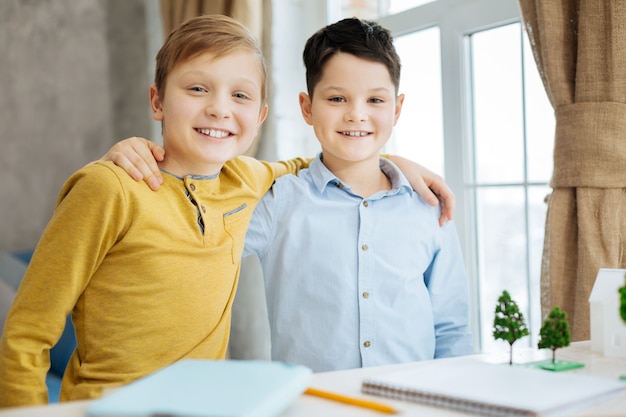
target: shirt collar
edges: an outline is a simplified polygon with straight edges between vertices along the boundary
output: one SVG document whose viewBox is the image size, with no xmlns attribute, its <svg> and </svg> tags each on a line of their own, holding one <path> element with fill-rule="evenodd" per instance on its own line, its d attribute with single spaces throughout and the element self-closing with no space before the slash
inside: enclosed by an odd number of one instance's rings
<svg viewBox="0 0 626 417">
<path fill-rule="evenodd" d="M 214 179 L 218 177 L 220 173 L 218 171 L 218 173 L 210 175 L 200 175 L 188 174 L 184 177 L 188 177 L 195 180 L 209 180 Z M 168 174 L 178 179 L 182 180 L 185 178 L 180 176 L 179 176 L 161 168 L 160 171 L 164 173 Z"/>
<path fill-rule="evenodd" d="M 328 184 L 339 184 L 340 180 L 323 164 L 322 159 L 322 153 L 319 153 L 312 161 L 309 166 L 309 171 L 311 175 L 313 182 L 320 192 L 323 193 L 325 189 Z"/>
<path fill-rule="evenodd" d="M 350 189 L 348 185 L 341 182 L 322 162 L 322 153 L 319 153 L 313 160 L 309 166 L 309 170 L 313 182 L 319 191 L 323 193 L 328 184 L 337 186 L 341 188 Z M 408 181 L 395 164 L 388 159 L 380 157 L 380 164 L 381 170 L 385 173 L 392 183 L 392 189 L 386 192 L 386 195 L 392 195 L 406 192 L 410 194 L 414 193 Z"/>
</svg>

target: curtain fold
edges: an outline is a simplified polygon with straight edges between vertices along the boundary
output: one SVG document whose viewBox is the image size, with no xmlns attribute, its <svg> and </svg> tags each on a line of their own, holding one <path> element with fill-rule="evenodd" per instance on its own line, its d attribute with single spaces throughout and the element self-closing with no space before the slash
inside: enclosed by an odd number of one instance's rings
<svg viewBox="0 0 626 417">
<path fill-rule="evenodd" d="M 551 181 L 552 193 L 549 197 L 541 275 L 542 316 L 546 316 L 557 305 L 568 313 L 573 341 L 589 339 L 590 331 L 588 299 L 599 268 L 626 268 L 626 9 L 621 1 L 591 0 L 518 0 L 537 66 L 556 117 L 553 177 Z"/>
</svg>

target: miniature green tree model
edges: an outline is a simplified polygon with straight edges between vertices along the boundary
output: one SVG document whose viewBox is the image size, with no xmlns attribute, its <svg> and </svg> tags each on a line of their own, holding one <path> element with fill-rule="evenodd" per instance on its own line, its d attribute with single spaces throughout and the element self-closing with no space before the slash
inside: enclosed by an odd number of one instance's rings
<svg viewBox="0 0 626 417">
<path fill-rule="evenodd" d="M 555 307 L 550 313 L 548 317 L 544 322 L 540 330 L 540 339 L 537 347 L 541 349 L 548 348 L 552 350 L 552 363 L 555 364 L 556 350 L 563 347 L 569 346 L 570 342 L 570 335 L 569 324 L 567 320 L 567 314 L 558 307 Z"/>
<path fill-rule="evenodd" d="M 622 319 L 626 324 L 626 283 L 625 281 L 623 288 L 622 286 L 619 290 L 621 302 L 620 301 L 619 313 L 621 317 L 622 315 Z M 624 274 L 624 279 L 626 282 L 626 274 Z"/>
<path fill-rule="evenodd" d="M 510 295 L 507 291 L 503 291 L 502 295 L 498 298 L 498 302 L 496 306 L 493 331 L 494 338 L 504 340 L 508 342 L 510 346 L 510 359 L 509 364 L 512 365 L 513 351 L 513 344 L 521 338 L 528 335 L 529 333 L 524 317 L 515 301 L 511 299 Z"/>
</svg>

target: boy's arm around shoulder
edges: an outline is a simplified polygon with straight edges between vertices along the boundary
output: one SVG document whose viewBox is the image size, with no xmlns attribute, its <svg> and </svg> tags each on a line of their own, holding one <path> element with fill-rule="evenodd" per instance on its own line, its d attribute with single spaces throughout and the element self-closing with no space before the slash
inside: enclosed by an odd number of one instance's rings
<svg viewBox="0 0 626 417">
<path fill-rule="evenodd" d="M 122 168 L 133 178 L 138 181 L 143 179 L 153 190 L 157 190 L 162 183 L 163 179 L 156 161 L 164 158 L 164 149 L 155 143 L 144 138 L 136 137 L 131 137 L 117 143 L 99 160 L 104 161 L 111 161 Z M 455 197 L 442 177 L 420 165 L 402 157 L 385 155 L 397 165 L 410 182 L 413 189 L 417 192 L 431 205 L 441 204 L 442 210 L 440 226 L 453 218 L 455 203 Z M 259 179 L 262 184 L 261 188 L 267 191 L 275 179 L 286 174 L 297 174 L 300 169 L 307 168 L 313 158 L 293 158 L 293 159 L 277 162 L 261 162 L 269 168 L 269 176 L 263 176 Z"/>
<path fill-rule="evenodd" d="M 249 170 L 248 177 L 244 181 L 249 184 L 254 183 L 254 187 L 261 198 L 271 187 L 275 180 L 283 175 L 292 174 L 296 175 L 300 170 L 308 167 L 313 158 L 303 158 L 299 157 L 288 160 L 276 162 L 269 162 L 246 156 L 240 156 L 226 163 L 223 169 L 237 169 L 237 164 L 243 164 L 243 171 L 239 171 L 239 175 L 244 175 L 245 170 Z"/>
<path fill-rule="evenodd" d="M 155 143 L 147 139 L 139 137 L 131 137 L 116 143 L 100 159 L 100 161 L 111 161 L 123 169 L 134 179 L 139 181 L 144 180 L 153 190 L 157 190 L 163 182 L 162 176 L 158 167 L 157 162 L 163 160 L 165 154 L 163 148 Z M 270 185 L 262 187 L 267 190 L 274 179 L 286 174 L 297 174 L 300 169 L 308 167 L 312 158 L 294 158 L 289 160 L 277 162 L 260 162 L 268 168 L 267 175 L 260 178 L 262 183 L 269 181 Z M 248 157 L 239 157 L 244 159 Z"/>
<path fill-rule="evenodd" d="M 434 206 L 440 204 L 441 206 L 441 216 L 439 220 L 440 227 L 448 221 L 452 220 L 455 207 L 455 196 L 442 177 L 429 170 L 421 165 L 402 157 L 395 155 L 383 155 L 396 164 L 410 183 L 413 189 L 429 204 Z"/>
<path fill-rule="evenodd" d="M 297 175 L 300 170 L 303 169 L 308 168 L 313 158 L 307 158 L 297 157 L 288 160 L 284 160 L 276 162 L 262 162 L 270 165 L 274 175 L 274 179 L 287 174 L 292 174 Z"/>
</svg>

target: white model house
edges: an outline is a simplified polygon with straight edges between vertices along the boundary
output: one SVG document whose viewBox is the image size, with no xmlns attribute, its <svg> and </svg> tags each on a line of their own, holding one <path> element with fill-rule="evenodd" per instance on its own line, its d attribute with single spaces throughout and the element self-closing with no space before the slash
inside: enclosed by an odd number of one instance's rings
<svg viewBox="0 0 626 417">
<path fill-rule="evenodd" d="M 621 318 L 619 310 L 620 306 L 620 301 L 619 288 L 625 285 L 625 279 L 626 269 L 615 269 L 601 268 L 599 271 L 591 293 L 589 298 L 590 312 L 590 330 L 592 350 L 611 357 L 626 357 L 626 325 Z"/>
</svg>

